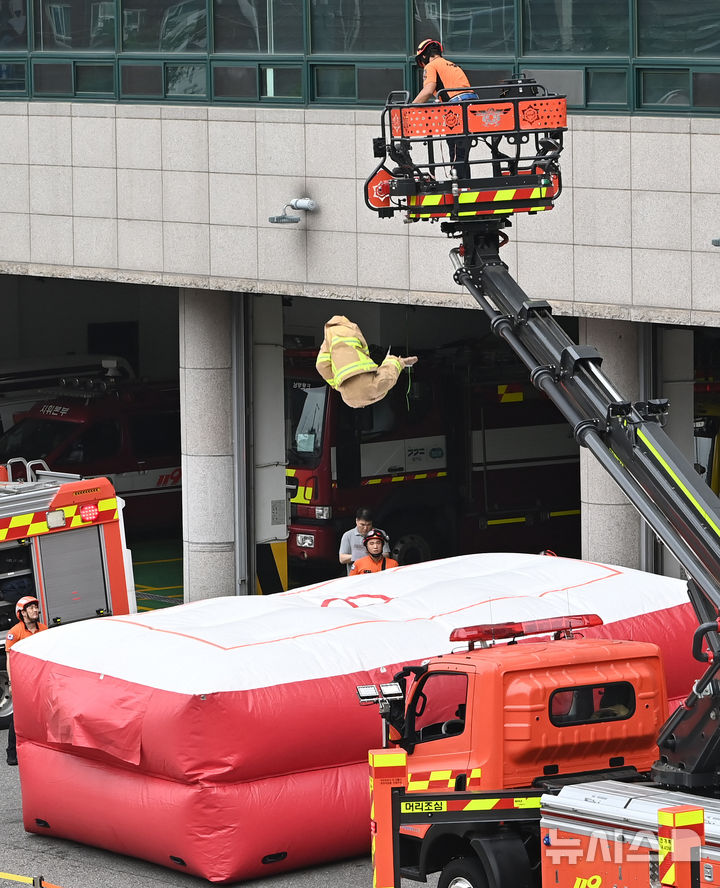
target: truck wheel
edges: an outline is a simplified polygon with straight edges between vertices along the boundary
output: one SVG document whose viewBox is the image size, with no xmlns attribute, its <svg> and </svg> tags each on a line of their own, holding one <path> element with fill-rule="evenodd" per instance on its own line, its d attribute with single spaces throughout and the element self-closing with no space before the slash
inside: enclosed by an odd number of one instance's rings
<svg viewBox="0 0 720 888">
<path fill-rule="evenodd" d="M 0 729 L 5 729 L 9 727 L 11 716 L 12 716 L 13 708 L 9 679 L 6 665 L 3 662 L 0 666 Z"/>
<path fill-rule="evenodd" d="M 398 535 L 392 543 L 391 556 L 401 565 L 414 564 L 430 560 L 432 557 L 432 549 L 428 540 L 421 533 L 410 530 Z"/>
<path fill-rule="evenodd" d="M 476 857 L 465 857 L 451 860 L 442 870 L 438 883 L 438 888 L 487 888 L 487 879 L 482 865 Z"/>
</svg>

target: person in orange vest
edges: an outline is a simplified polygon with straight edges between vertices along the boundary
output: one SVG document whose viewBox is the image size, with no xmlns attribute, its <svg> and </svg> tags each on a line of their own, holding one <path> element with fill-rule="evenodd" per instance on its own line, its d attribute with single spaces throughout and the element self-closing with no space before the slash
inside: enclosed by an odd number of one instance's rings
<svg viewBox="0 0 720 888">
<path fill-rule="evenodd" d="M 355 561 L 353 568 L 349 575 L 365 574 L 383 571 L 390 568 L 399 566 L 397 561 L 383 555 L 383 547 L 389 543 L 388 538 L 382 530 L 375 528 L 365 535 L 363 544 L 368 551 L 368 555 Z"/>
<path fill-rule="evenodd" d="M 6 635 L 5 648 L 8 653 L 17 642 L 49 628 L 39 621 L 40 612 L 38 600 L 30 595 L 22 598 L 17 602 L 15 610 L 19 622 L 11 627 Z M 12 714 L 8 731 L 7 758 L 8 765 L 17 765 L 16 738 Z M 11 681 L 10 664 L 12 657 L 7 656 L 7 665 L 8 677 Z"/>
<path fill-rule="evenodd" d="M 417 49 L 416 62 L 423 71 L 423 87 L 412 102 L 417 104 L 430 102 L 437 94 L 439 90 L 444 90 L 442 101 L 458 102 L 478 99 L 477 95 L 472 89 L 466 74 L 461 67 L 443 56 L 443 46 L 438 40 L 426 39 L 421 41 Z M 470 167 L 467 161 L 469 142 L 467 138 L 447 138 L 450 160 L 458 179 L 470 179 Z"/>
</svg>

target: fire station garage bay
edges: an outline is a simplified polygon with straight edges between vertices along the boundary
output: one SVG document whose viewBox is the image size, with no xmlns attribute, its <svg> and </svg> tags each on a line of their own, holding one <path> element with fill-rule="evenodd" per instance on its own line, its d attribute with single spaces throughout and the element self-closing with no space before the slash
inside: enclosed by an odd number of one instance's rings
<svg viewBox="0 0 720 888">
<path fill-rule="evenodd" d="M 492 334 L 483 314 L 453 278 L 449 241 L 435 224 L 380 218 L 365 206 L 362 184 L 378 163 L 373 148 L 388 91 L 420 89 L 414 47 L 424 38 L 438 39 L 478 87 L 521 72 L 568 98 L 569 121 L 561 163 L 564 189 L 552 212 L 516 215 L 501 257 L 529 298 L 547 300 L 573 339 L 599 349 L 604 370 L 626 400 L 670 399 L 666 429 L 717 491 L 720 412 L 720 248 L 712 244 L 720 235 L 720 30 L 714 0 L 679 7 L 670 0 L 600 3 L 519 0 L 412 2 L 408 0 L 275 0 L 241 3 L 113 0 L 101 3 L 10 0 L 0 10 L 0 340 L 3 375 L 22 364 L 42 367 L 66 355 L 117 355 L 136 376 L 179 391 L 180 422 L 141 435 L 142 447 L 123 456 L 96 438 L 116 459 L 103 473 L 152 476 L 156 501 L 182 481 L 175 533 L 182 538 L 184 600 L 279 590 L 291 583 L 337 575 L 338 533 L 352 527 L 356 508 L 369 505 L 402 563 L 472 551 L 542 551 L 667 572 L 675 570 L 620 492 L 576 445 L 560 414 L 529 383 L 527 372 Z M 420 356 L 384 401 L 360 410 L 347 409 L 313 369 L 325 322 L 338 313 L 360 325 L 376 361 L 388 353 Z M 153 531 L 152 505 L 128 517 L 129 537 Z M 83 453 L 74 458 L 79 472 L 96 470 Z"/>
</svg>

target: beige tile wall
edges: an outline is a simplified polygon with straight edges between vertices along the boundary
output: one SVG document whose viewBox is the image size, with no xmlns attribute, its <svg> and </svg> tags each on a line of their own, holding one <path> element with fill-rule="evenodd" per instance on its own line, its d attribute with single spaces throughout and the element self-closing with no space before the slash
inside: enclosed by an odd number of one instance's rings
<svg viewBox="0 0 720 888">
<path fill-rule="evenodd" d="M 379 219 L 363 205 L 362 182 L 375 164 L 370 140 L 379 133 L 379 113 L 369 111 L 184 107 L 0 102 L 0 271 L 152 282 L 205 289 L 274 292 L 334 298 L 467 306 L 470 299 L 453 284 L 446 240 L 436 225 Z M 572 118 L 563 163 L 565 190 L 554 212 L 517 219 L 503 257 L 531 297 L 555 299 L 564 313 L 631 320 L 672 319 L 675 323 L 720 325 L 717 291 L 720 251 L 709 242 L 720 235 L 720 119 L 581 117 Z M 295 225 L 268 224 L 291 198 L 308 195 L 320 208 Z"/>
</svg>

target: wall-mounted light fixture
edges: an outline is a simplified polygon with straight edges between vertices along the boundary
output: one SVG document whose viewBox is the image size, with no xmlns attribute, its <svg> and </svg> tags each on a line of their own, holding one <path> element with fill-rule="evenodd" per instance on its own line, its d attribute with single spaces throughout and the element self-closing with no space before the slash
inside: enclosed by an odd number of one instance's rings
<svg viewBox="0 0 720 888">
<path fill-rule="evenodd" d="M 317 203 L 313 200 L 306 197 L 292 199 L 285 207 L 281 215 L 270 216 L 268 219 L 269 222 L 275 224 L 298 223 L 302 217 L 295 215 L 290 215 L 287 213 L 288 207 L 296 210 L 313 211 L 317 208 Z"/>
</svg>

